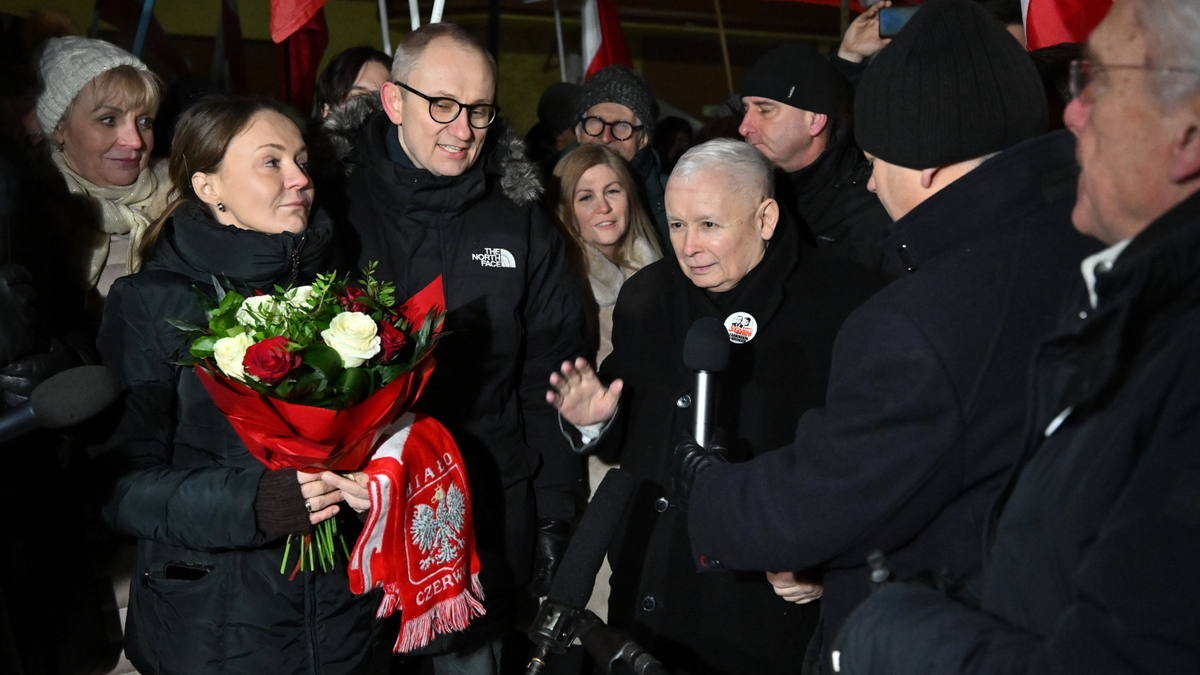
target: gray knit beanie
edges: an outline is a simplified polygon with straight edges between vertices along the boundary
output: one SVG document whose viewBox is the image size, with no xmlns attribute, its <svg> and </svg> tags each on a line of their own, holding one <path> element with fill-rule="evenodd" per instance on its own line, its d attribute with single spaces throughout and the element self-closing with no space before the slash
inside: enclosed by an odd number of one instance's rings
<svg viewBox="0 0 1200 675">
<path fill-rule="evenodd" d="M 634 71 L 622 65 L 612 65 L 596 72 L 584 83 L 583 90 L 579 97 L 576 119 L 581 119 L 589 108 L 602 103 L 616 103 L 629 108 L 638 119 L 648 130 L 652 129 L 657 120 L 657 103 L 647 83 Z"/>
<path fill-rule="evenodd" d="M 82 88 L 100 74 L 122 65 L 129 65 L 141 70 L 148 70 L 147 66 L 132 54 L 106 41 L 77 36 L 67 36 L 48 40 L 40 61 L 40 71 L 45 89 L 36 103 L 36 117 L 43 133 L 48 139 Z"/>
</svg>

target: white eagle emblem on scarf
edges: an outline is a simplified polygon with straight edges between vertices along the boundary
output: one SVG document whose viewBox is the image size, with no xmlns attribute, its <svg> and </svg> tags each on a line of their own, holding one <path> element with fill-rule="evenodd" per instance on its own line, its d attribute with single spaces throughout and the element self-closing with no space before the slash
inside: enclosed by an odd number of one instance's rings
<svg viewBox="0 0 1200 675">
<path fill-rule="evenodd" d="M 452 562 L 462 554 L 463 542 L 460 536 L 465 513 L 465 500 L 463 494 L 456 485 L 451 484 L 447 493 L 439 486 L 432 499 L 437 509 L 427 504 L 416 505 L 411 528 L 412 541 L 426 557 L 421 560 L 419 565 L 422 570 Z"/>
</svg>

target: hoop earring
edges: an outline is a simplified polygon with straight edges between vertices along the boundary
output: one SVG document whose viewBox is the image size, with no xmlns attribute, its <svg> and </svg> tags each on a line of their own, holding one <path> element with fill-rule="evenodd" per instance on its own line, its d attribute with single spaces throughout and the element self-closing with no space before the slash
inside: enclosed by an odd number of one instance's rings
<svg viewBox="0 0 1200 675">
<path fill-rule="evenodd" d="M 226 210 L 222 202 L 218 201 L 216 205 L 218 209 L 220 212 L 224 212 Z"/>
</svg>

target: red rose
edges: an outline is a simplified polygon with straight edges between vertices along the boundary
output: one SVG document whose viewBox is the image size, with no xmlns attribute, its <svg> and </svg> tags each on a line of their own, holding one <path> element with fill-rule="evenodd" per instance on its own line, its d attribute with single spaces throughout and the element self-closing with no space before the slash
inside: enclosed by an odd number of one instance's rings
<svg viewBox="0 0 1200 675">
<path fill-rule="evenodd" d="M 369 313 L 370 309 L 366 304 L 357 302 L 358 298 L 363 297 L 367 295 L 365 291 L 359 288 L 351 287 L 345 288 L 345 295 L 339 298 L 339 302 L 346 311 L 353 312 Z"/>
<path fill-rule="evenodd" d="M 405 335 L 399 330 L 391 324 L 385 321 L 379 323 L 379 332 L 381 351 L 381 363 L 387 363 L 397 355 L 406 343 Z"/>
<path fill-rule="evenodd" d="M 243 359 L 243 365 L 246 373 L 263 383 L 269 385 L 277 384 L 292 370 L 301 364 L 302 358 L 298 355 L 288 352 L 286 348 L 289 342 L 288 337 L 280 336 L 267 339 L 250 346 L 247 350 Z"/>
</svg>

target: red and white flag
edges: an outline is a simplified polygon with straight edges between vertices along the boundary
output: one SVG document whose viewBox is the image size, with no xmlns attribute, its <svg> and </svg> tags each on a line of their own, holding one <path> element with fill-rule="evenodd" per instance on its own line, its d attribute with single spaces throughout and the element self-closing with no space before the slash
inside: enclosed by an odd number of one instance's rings
<svg viewBox="0 0 1200 675">
<path fill-rule="evenodd" d="M 620 64 L 632 68 L 632 62 L 628 54 L 620 23 L 613 0 L 585 0 L 582 9 L 582 49 L 583 63 L 586 64 L 585 79 L 607 66 Z"/>
<path fill-rule="evenodd" d="M 1092 31 L 1105 16 L 1112 5 L 1112 0 L 1021 0 L 1028 49 L 1032 50 L 1067 42 L 1084 42 Z"/>
</svg>

